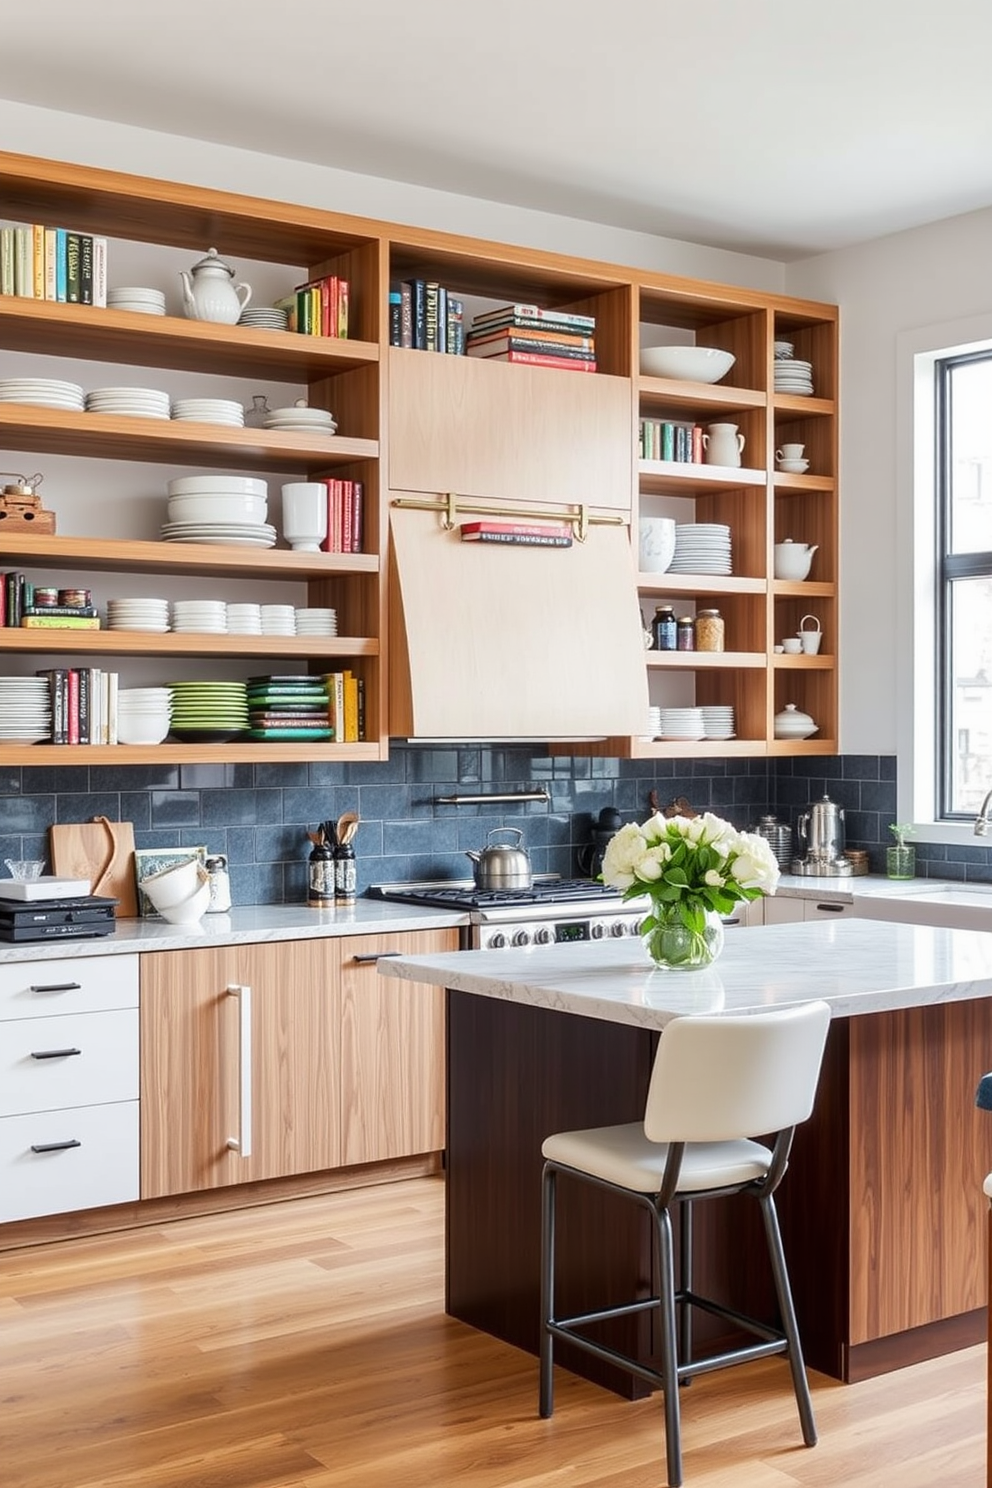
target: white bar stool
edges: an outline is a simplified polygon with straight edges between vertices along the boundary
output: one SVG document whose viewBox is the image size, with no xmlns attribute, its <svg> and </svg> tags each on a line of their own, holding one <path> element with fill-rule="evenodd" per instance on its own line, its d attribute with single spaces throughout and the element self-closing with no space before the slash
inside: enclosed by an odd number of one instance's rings
<svg viewBox="0 0 992 1488">
<path fill-rule="evenodd" d="M 785 1173 L 795 1129 L 812 1111 L 830 1018 L 829 1005 L 821 1001 L 752 1015 L 683 1017 L 670 1022 L 659 1039 L 642 1123 L 554 1134 L 543 1143 L 544 1168 L 542 1209 L 540 1415 L 553 1413 L 553 1347 L 560 1338 L 645 1380 L 664 1391 L 668 1483 L 674 1488 L 682 1483 L 679 1384 L 705 1372 L 779 1353 L 789 1360 L 804 1442 L 813 1447 L 817 1435 L 773 1194 Z M 567 1318 L 555 1317 L 556 1182 L 559 1171 L 643 1204 L 653 1216 L 659 1272 L 658 1295 Z M 692 1292 L 692 1204 L 737 1193 L 752 1194 L 760 1204 L 780 1317 L 775 1327 Z M 582 1330 L 592 1323 L 654 1308 L 660 1309 L 660 1370 L 587 1337 Z M 720 1317 L 760 1339 L 695 1361 L 692 1357 L 691 1307 Z M 680 1203 L 680 1278 L 675 1275 L 671 1204 Z M 753 1138 L 774 1135 L 771 1148 Z"/>
</svg>

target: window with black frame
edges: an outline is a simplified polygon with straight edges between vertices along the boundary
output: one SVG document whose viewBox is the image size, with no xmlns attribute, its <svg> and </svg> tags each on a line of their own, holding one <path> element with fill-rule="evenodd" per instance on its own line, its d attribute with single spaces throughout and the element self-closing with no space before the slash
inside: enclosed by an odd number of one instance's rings
<svg viewBox="0 0 992 1488">
<path fill-rule="evenodd" d="M 992 782 L 992 349 L 944 357 L 936 362 L 936 476 L 939 579 L 937 586 L 938 725 L 937 742 L 939 817 L 944 820 L 972 820 Z"/>
</svg>

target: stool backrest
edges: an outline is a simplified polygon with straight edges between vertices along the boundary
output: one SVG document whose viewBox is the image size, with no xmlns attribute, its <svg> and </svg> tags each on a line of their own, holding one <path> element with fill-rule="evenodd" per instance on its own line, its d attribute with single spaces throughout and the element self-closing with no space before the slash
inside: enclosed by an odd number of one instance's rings
<svg viewBox="0 0 992 1488">
<path fill-rule="evenodd" d="M 654 1062 L 645 1110 L 644 1129 L 649 1140 L 660 1142 L 722 1141 L 774 1133 L 807 1120 L 812 1111 L 830 1018 L 829 1006 L 818 1000 L 799 1006 L 746 1015 L 684 1017 L 673 1020 L 662 1032 Z"/>
</svg>

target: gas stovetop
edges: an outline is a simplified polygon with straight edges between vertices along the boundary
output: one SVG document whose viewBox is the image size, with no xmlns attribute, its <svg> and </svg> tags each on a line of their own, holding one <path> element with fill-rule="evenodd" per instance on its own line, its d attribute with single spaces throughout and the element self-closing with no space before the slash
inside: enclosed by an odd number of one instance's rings
<svg viewBox="0 0 992 1488">
<path fill-rule="evenodd" d="M 619 902 L 620 894 L 617 889 L 594 880 L 537 877 L 530 889 L 482 890 L 469 881 L 445 881 L 371 885 L 366 892 L 369 897 L 437 907 L 478 911 L 513 909 L 530 910 L 540 906 L 563 905 L 588 906 Z"/>
</svg>

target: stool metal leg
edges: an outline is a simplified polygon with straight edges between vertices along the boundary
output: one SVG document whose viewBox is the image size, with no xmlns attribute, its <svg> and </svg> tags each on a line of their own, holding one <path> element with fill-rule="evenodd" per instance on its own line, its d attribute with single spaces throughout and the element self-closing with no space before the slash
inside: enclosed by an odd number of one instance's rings
<svg viewBox="0 0 992 1488">
<path fill-rule="evenodd" d="M 541 1272 L 540 1280 L 541 1312 L 539 1413 L 542 1418 L 549 1418 L 553 1413 L 553 1337 L 547 1326 L 555 1317 L 554 1289 L 555 1281 L 555 1221 L 556 1171 L 546 1165 L 543 1176 L 542 1185 Z"/>
<path fill-rule="evenodd" d="M 807 1446 L 813 1447 L 818 1439 L 810 1393 L 801 1346 L 776 1208 L 773 1196 L 759 1197 L 765 1229 L 774 1281 L 782 1322 L 782 1327 L 788 1341 L 788 1356 L 804 1441 Z"/>
<path fill-rule="evenodd" d="M 676 1332 L 675 1281 L 673 1235 L 670 1211 L 665 1208 L 657 1212 L 657 1233 L 659 1257 L 659 1284 L 661 1373 L 663 1381 L 668 1482 L 671 1488 L 679 1488 L 683 1481 L 682 1472 L 680 1425 L 680 1410 Z"/>
<path fill-rule="evenodd" d="M 693 1217 L 692 1201 L 686 1197 L 679 1201 L 680 1223 L 680 1291 L 688 1295 L 693 1289 Z M 692 1308 L 686 1301 L 681 1307 L 679 1318 L 679 1359 L 683 1365 L 692 1361 Z"/>
</svg>

